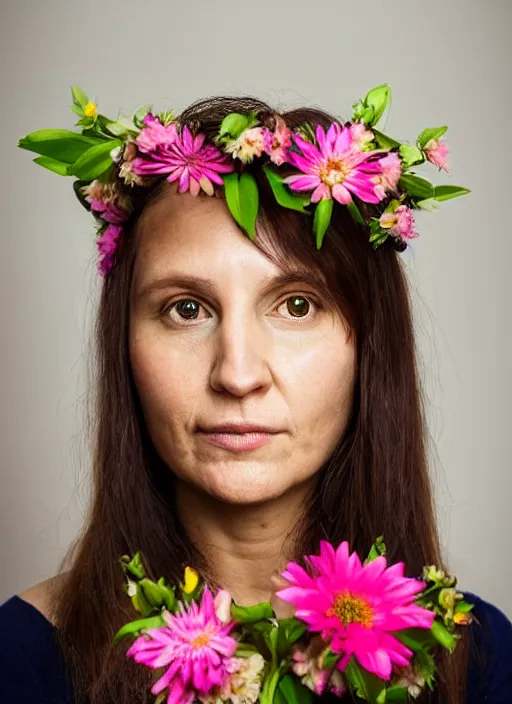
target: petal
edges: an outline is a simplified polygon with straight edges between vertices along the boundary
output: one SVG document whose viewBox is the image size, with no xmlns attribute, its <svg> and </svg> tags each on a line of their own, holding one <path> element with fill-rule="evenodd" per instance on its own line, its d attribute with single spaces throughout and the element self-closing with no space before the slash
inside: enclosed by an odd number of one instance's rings
<svg viewBox="0 0 512 704">
<path fill-rule="evenodd" d="M 178 183 L 179 192 L 182 193 L 186 192 L 188 190 L 190 181 L 189 172 L 188 168 L 184 168 L 179 178 Z"/>
<path fill-rule="evenodd" d="M 294 137 L 295 144 L 299 147 L 301 151 L 308 160 L 314 163 L 318 163 L 322 161 L 322 156 L 320 152 L 317 147 L 301 137 L 299 134 L 295 134 Z M 297 156 L 295 152 L 291 152 L 290 155 Z"/>
<path fill-rule="evenodd" d="M 306 191 L 311 190 L 315 188 L 320 184 L 320 180 L 318 176 L 310 175 L 297 175 L 285 178 L 284 182 L 288 184 L 292 190 L 301 191 Z"/>
<path fill-rule="evenodd" d="M 356 650 L 355 655 L 360 664 L 369 671 L 372 672 L 382 679 L 387 680 L 391 677 L 392 665 L 390 657 L 384 649 L 378 649 L 373 651 L 363 650 Z"/>
<path fill-rule="evenodd" d="M 325 184 L 321 183 L 313 192 L 311 195 L 311 201 L 314 203 L 324 199 L 331 199 L 331 191 L 329 187 Z"/>
<path fill-rule="evenodd" d="M 333 187 L 332 192 L 333 197 L 339 202 L 344 205 L 346 205 L 352 201 L 352 197 L 350 193 L 346 187 L 343 184 L 339 183 Z"/>
<path fill-rule="evenodd" d="M 305 157 L 294 152 L 290 152 L 288 159 L 289 163 L 296 167 L 301 171 L 306 174 L 313 174 L 318 173 L 320 161 L 312 160 Z"/>
<path fill-rule="evenodd" d="M 190 183 L 189 190 L 191 194 L 191 195 L 196 196 L 198 195 L 200 190 L 200 186 L 199 181 L 192 177 L 190 179 Z"/>
</svg>

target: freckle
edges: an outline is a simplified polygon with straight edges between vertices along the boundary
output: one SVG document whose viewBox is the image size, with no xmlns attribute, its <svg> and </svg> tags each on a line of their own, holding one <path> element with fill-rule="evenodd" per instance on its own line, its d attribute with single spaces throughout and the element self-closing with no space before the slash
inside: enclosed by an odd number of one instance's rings
<svg viewBox="0 0 512 704">
<path fill-rule="evenodd" d="M 265 523 L 261 523 L 260 528 L 262 529 L 266 529 L 268 526 L 269 525 Z"/>
</svg>

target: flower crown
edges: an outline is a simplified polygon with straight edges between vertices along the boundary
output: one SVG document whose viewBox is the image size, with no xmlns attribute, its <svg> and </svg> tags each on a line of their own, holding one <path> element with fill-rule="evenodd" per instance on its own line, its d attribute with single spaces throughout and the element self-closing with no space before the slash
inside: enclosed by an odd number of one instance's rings
<svg viewBox="0 0 512 704">
<path fill-rule="evenodd" d="M 386 83 L 369 91 L 364 99 L 354 104 L 352 120 L 346 123 L 334 122 L 327 128 L 307 122 L 292 130 L 278 113 L 263 125 L 257 113 L 230 113 L 223 120 L 217 134 L 210 138 L 197 125 L 191 126 L 170 111 L 153 114 L 151 105 L 142 107 L 129 119 L 112 120 L 98 113 L 95 105 L 79 87 L 72 87 L 73 105 L 69 106 L 79 117 L 80 133 L 62 129 L 46 129 L 31 133 L 20 140 L 18 146 L 39 154 L 34 162 L 58 174 L 76 177 L 75 191 L 82 204 L 94 214 L 98 224 L 99 272 L 105 276 L 114 264 L 116 249 L 122 242 L 123 227 L 133 212 L 131 192 L 140 187 L 148 187 L 164 176 L 168 182 L 177 182 L 179 193 L 213 195 L 215 187 L 223 187 L 226 201 L 233 218 L 250 238 L 254 240 L 259 197 L 256 179 L 246 165 L 253 162 L 261 166 L 279 205 L 313 216 L 313 230 L 319 250 L 331 219 L 334 201 L 346 207 L 356 222 L 368 230 L 370 243 L 376 248 L 389 238 L 397 251 L 404 251 L 409 240 L 417 237 L 413 209 L 436 210 L 439 202 L 469 193 L 469 189 L 448 185 L 435 186 L 412 172 L 412 168 L 427 161 L 447 172 L 448 147 L 442 138 L 448 127 L 428 128 L 420 132 L 414 145 L 393 140 L 375 128 L 390 103 L 391 91 Z M 376 204 L 386 200 L 387 204 L 380 217 L 366 216 L 361 204 Z M 285 164 L 287 173 L 292 175 L 283 176 L 278 169 Z"/>
</svg>

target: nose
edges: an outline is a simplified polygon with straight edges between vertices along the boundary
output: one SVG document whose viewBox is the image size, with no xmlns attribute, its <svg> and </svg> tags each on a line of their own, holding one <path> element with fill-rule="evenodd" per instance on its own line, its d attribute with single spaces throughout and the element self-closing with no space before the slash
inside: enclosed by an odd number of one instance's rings
<svg viewBox="0 0 512 704">
<path fill-rule="evenodd" d="M 256 390 L 266 390 L 272 385 L 271 361 L 272 345 L 270 336 L 256 316 L 248 314 L 247 310 L 243 310 L 239 307 L 226 315 L 217 328 L 214 349 L 214 360 L 210 377 L 210 385 L 217 392 L 228 392 L 235 396 L 242 397 Z"/>
</svg>

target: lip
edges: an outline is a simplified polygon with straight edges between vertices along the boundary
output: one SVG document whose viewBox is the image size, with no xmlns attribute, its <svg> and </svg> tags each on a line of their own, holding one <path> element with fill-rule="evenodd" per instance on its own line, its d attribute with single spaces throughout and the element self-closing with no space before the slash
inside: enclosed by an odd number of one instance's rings
<svg viewBox="0 0 512 704">
<path fill-rule="evenodd" d="M 256 449 L 270 442 L 278 433 L 260 432 L 209 432 L 201 431 L 200 434 L 203 439 L 210 444 L 237 452 L 243 452 Z"/>
<path fill-rule="evenodd" d="M 199 428 L 200 432 L 209 433 L 256 433 L 275 434 L 279 431 L 274 428 L 262 424 L 248 423 L 229 422 L 227 423 L 223 423 L 210 426 L 200 426 Z"/>
</svg>

